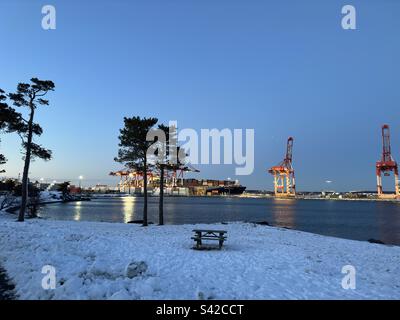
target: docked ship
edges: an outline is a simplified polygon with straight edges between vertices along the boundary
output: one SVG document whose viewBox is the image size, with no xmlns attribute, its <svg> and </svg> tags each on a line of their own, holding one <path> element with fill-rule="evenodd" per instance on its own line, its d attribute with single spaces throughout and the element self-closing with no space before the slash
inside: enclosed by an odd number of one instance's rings
<svg viewBox="0 0 400 320">
<path fill-rule="evenodd" d="M 239 195 L 243 194 L 246 189 L 246 187 L 241 185 L 231 185 L 229 186 L 223 186 L 207 188 L 206 193 L 208 194 L 227 195 Z"/>
<path fill-rule="evenodd" d="M 178 175 L 170 175 L 166 174 L 164 182 L 164 194 L 174 196 L 231 196 L 229 195 L 235 196 L 243 194 L 247 187 L 241 185 L 238 180 L 224 180 L 202 179 L 184 178 Z M 132 194 L 143 194 L 143 178 L 140 173 L 129 171 L 119 171 L 110 173 L 111 176 L 120 176 L 120 181 L 117 186 L 118 190 L 121 192 Z M 160 180 L 158 175 L 149 172 L 148 177 L 148 193 L 152 195 L 158 196 L 160 192 Z"/>
<path fill-rule="evenodd" d="M 238 181 L 224 180 L 214 180 L 180 179 L 175 186 L 172 186 L 167 184 L 164 190 L 164 194 L 168 195 L 177 196 L 234 196 L 241 195 L 246 190 L 245 186 L 240 185 Z M 159 195 L 159 187 L 155 186 L 153 194 L 155 195 Z"/>
<path fill-rule="evenodd" d="M 191 190 L 192 195 L 241 195 L 246 189 L 246 187 L 241 185 L 238 180 L 234 181 L 230 180 L 207 180 L 187 179 L 183 179 L 182 184 Z"/>
</svg>

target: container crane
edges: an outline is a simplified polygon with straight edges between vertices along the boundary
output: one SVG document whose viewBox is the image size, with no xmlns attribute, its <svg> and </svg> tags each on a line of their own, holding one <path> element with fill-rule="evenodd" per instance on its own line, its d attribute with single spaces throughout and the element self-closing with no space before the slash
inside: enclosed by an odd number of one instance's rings
<svg viewBox="0 0 400 320">
<path fill-rule="evenodd" d="M 280 197 L 292 197 L 296 196 L 295 178 L 295 174 L 292 163 L 293 147 L 293 137 L 288 137 L 287 143 L 286 154 L 284 160 L 277 165 L 270 168 L 268 172 L 273 175 L 274 179 L 274 188 L 275 196 Z"/>
<path fill-rule="evenodd" d="M 390 132 L 389 125 L 386 124 L 382 126 L 382 153 L 381 160 L 376 162 L 377 191 L 379 198 L 400 198 L 400 189 L 398 173 L 398 165 L 392 156 L 391 152 L 390 137 Z M 386 176 L 390 176 L 390 172 L 394 171 L 395 183 L 395 194 L 388 195 L 383 193 L 382 182 L 382 172 Z"/>
</svg>

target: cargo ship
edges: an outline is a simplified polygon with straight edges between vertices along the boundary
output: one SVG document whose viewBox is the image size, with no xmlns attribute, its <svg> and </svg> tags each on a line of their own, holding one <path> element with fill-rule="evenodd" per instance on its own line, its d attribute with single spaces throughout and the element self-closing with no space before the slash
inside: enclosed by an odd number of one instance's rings
<svg viewBox="0 0 400 320">
<path fill-rule="evenodd" d="M 241 195 L 246 189 L 246 187 L 241 185 L 238 180 L 234 181 L 230 180 L 207 180 L 187 179 L 183 179 L 182 186 L 189 188 L 189 189 L 193 195 Z"/>
<path fill-rule="evenodd" d="M 164 183 L 164 195 L 181 196 L 199 196 L 230 195 L 235 196 L 243 194 L 247 187 L 241 185 L 238 180 L 225 180 L 201 179 L 183 178 L 182 176 L 172 175 L 166 175 Z M 109 174 L 113 176 L 118 176 L 120 179 L 116 189 L 120 192 L 132 194 L 143 194 L 143 178 L 141 174 L 131 171 L 122 171 L 112 172 Z M 148 194 L 158 196 L 160 192 L 160 185 L 159 176 L 149 173 L 148 176 Z"/>
<path fill-rule="evenodd" d="M 224 180 L 212 180 L 182 179 L 178 179 L 175 186 L 167 185 L 164 190 L 164 195 L 181 196 L 234 196 L 241 195 L 246 190 L 245 186 L 240 185 L 238 181 Z M 155 196 L 159 195 L 159 188 L 157 185 L 152 193 Z"/>
<path fill-rule="evenodd" d="M 206 191 L 207 195 L 211 193 L 212 195 L 216 194 L 217 195 L 239 195 L 243 194 L 246 189 L 246 187 L 241 185 L 234 185 L 230 186 L 224 186 L 207 188 Z"/>
</svg>

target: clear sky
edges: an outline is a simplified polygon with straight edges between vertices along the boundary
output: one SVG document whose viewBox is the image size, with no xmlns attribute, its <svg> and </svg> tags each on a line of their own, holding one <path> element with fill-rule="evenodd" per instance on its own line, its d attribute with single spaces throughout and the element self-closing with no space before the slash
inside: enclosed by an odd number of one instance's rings
<svg viewBox="0 0 400 320">
<path fill-rule="evenodd" d="M 108 172 L 121 167 L 112 160 L 117 153 L 118 131 L 122 125 L 124 116 L 156 116 L 163 122 L 176 119 L 180 128 L 253 128 L 255 132 L 255 172 L 249 176 L 238 177 L 247 188 L 272 189 L 272 180 L 265 170 L 283 159 L 287 136 L 294 136 L 294 163 L 299 191 L 328 188 L 338 190 L 375 189 L 374 165 L 380 156 L 380 125 L 386 122 L 391 125 L 393 154 L 400 162 L 400 0 L 327 1 L 209 0 L 71 1 L 0 0 L 0 88 L 13 92 L 18 82 L 27 82 L 32 76 L 55 81 L 56 91 L 48 95 L 51 105 L 37 111 L 37 120 L 44 129 L 44 134 L 38 141 L 55 152 L 51 162 L 35 161 L 31 167 L 31 177 L 76 181 L 79 175 L 83 175 L 87 184 L 102 182 L 114 183 Z M 16 177 L 23 167 L 19 141 L 16 135 L 2 135 L 1 151 L 10 159 L 6 166 L 7 175 Z M 224 179 L 228 177 L 235 179 L 234 166 L 225 165 L 203 166 L 197 177 Z M 342 30 L 341 25 L 341 7 L 347 4 L 355 5 L 357 12 L 357 30 Z M 41 27 L 42 5 L 53 4 L 57 10 L 57 30 L 44 31 Z M 333 180 L 329 187 L 325 180 Z"/>
</svg>

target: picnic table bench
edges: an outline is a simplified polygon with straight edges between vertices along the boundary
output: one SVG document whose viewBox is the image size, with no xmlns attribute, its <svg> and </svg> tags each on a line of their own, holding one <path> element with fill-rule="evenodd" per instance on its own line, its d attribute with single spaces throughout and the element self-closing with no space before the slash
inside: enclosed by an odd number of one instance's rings
<svg viewBox="0 0 400 320">
<path fill-rule="evenodd" d="M 221 230 L 210 230 L 198 229 L 193 229 L 194 235 L 192 238 L 196 243 L 196 249 L 200 249 L 202 245 L 202 240 L 215 240 L 219 242 L 219 249 L 221 249 L 224 242 L 227 238 L 226 235 L 227 231 Z"/>
</svg>

